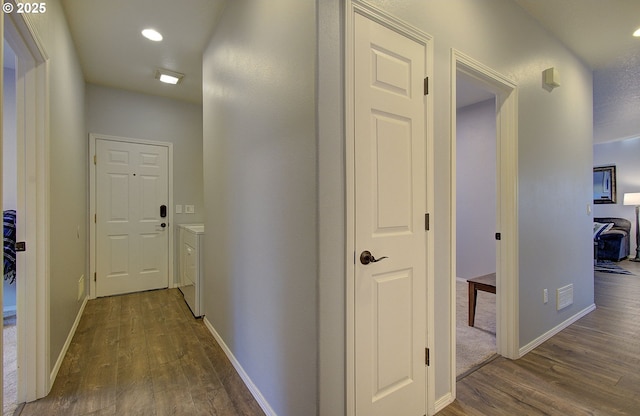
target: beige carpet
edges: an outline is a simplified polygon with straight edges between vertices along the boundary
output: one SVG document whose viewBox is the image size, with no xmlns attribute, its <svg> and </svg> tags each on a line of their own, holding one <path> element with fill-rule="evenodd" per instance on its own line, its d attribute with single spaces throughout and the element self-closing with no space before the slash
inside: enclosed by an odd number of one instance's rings
<svg viewBox="0 0 640 416">
<path fill-rule="evenodd" d="M 468 282 L 457 279 L 456 286 L 457 293 L 456 312 L 456 345 L 457 349 L 456 362 L 456 376 L 460 377 L 473 370 L 479 365 L 491 358 L 496 352 L 496 295 L 478 290 L 474 328 L 468 326 Z"/>
<path fill-rule="evenodd" d="M 3 341 L 4 345 L 3 349 L 4 355 L 3 359 L 4 381 L 3 412 L 3 416 L 12 416 L 17 406 L 17 362 L 16 331 L 16 325 L 5 326 L 3 330 Z"/>
</svg>

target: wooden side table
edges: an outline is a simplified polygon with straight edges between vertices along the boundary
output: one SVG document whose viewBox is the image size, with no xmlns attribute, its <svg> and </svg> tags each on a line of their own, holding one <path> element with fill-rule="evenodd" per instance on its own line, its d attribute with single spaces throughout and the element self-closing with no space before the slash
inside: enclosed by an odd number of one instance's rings
<svg viewBox="0 0 640 416">
<path fill-rule="evenodd" d="M 495 294 L 496 292 L 496 273 L 492 273 L 486 275 L 473 278 L 468 280 L 469 313 L 468 320 L 468 325 L 472 327 L 474 326 L 477 295 L 477 291 L 479 290 Z"/>
</svg>

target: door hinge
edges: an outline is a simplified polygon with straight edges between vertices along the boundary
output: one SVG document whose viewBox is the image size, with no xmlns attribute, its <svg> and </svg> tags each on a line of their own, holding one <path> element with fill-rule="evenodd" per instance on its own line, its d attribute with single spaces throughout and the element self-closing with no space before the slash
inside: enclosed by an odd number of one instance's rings
<svg viewBox="0 0 640 416">
<path fill-rule="evenodd" d="M 93 161 L 94 165 L 97 165 L 97 155 L 94 155 L 93 157 Z"/>
<path fill-rule="evenodd" d="M 425 78 L 424 79 L 424 95 L 428 95 L 429 93 L 429 78 L 427 77 Z"/>
<path fill-rule="evenodd" d="M 97 274 L 98 273 L 94 272 L 94 282 L 98 281 L 97 280 Z"/>
<path fill-rule="evenodd" d="M 94 214 L 94 223 L 97 223 L 97 214 Z"/>
<path fill-rule="evenodd" d="M 425 365 L 428 366 L 430 365 L 430 352 L 429 348 L 425 348 Z"/>
<path fill-rule="evenodd" d="M 495 239 L 497 240 L 501 240 L 501 233 L 497 232 L 499 233 L 495 233 Z"/>
<path fill-rule="evenodd" d="M 21 241 L 14 243 L 14 248 L 15 252 L 22 252 L 26 251 L 26 242 L 22 241 Z"/>
<path fill-rule="evenodd" d="M 429 213 L 425 213 L 425 230 L 428 231 L 430 230 L 430 215 Z"/>
</svg>

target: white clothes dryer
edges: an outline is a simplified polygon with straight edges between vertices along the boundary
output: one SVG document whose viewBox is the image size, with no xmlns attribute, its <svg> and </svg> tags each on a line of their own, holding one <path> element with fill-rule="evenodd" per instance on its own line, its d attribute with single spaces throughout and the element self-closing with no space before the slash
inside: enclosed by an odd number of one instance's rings
<svg viewBox="0 0 640 416">
<path fill-rule="evenodd" d="M 178 286 L 183 295 L 186 302 L 195 317 L 200 317 L 203 315 L 202 300 L 202 289 L 203 257 L 202 250 L 204 235 L 204 224 L 182 224 L 178 226 L 179 228 L 179 279 Z"/>
</svg>

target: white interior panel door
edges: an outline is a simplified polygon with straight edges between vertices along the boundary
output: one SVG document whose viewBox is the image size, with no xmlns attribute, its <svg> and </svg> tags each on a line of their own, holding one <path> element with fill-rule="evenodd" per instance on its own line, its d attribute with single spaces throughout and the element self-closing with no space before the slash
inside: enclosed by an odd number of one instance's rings
<svg viewBox="0 0 640 416">
<path fill-rule="evenodd" d="M 355 368 L 356 413 L 360 416 L 423 416 L 426 412 L 426 366 L 425 359 L 426 335 L 426 236 L 424 222 L 426 207 L 426 137 L 423 86 L 426 50 L 424 46 L 356 13 L 355 18 L 355 217 L 356 258 L 355 285 Z"/>
<path fill-rule="evenodd" d="M 106 296 L 168 287 L 168 217 L 160 217 L 160 205 L 168 205 L 168 148 L 161 146 L 97 139 L 96 145 L 96 296 Z"/>
</svg>

